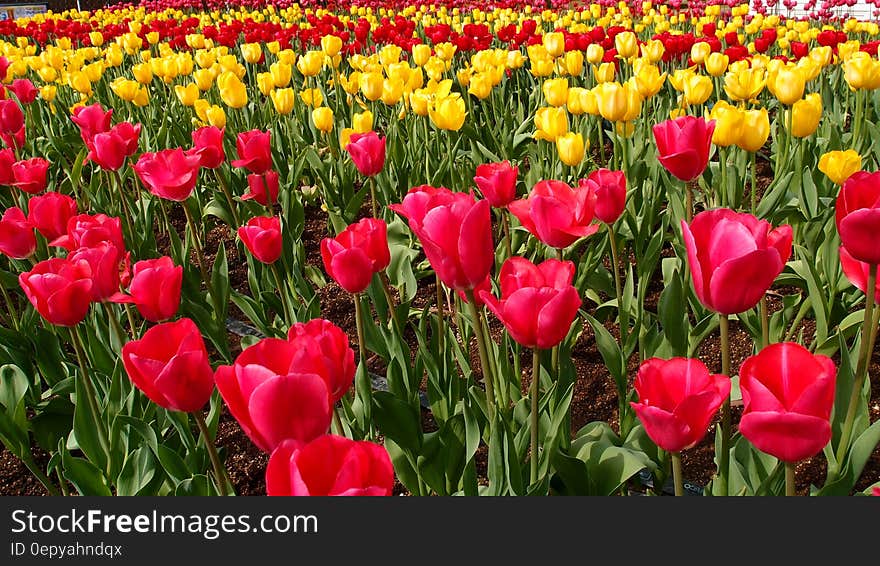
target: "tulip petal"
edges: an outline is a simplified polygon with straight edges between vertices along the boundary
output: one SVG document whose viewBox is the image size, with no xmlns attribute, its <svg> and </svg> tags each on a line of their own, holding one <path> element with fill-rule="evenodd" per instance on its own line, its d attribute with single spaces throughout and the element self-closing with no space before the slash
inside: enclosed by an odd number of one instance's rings
<svg viewBox="0 0 880 566">
<path fill-rule="evenodd" d="M 877 244 L 877 235 L 880 231 L 880 208 L 866 208 L 854 211 L 845 216 L 839 224 L 840 237 L 843 244 L 855 259 L 871 264 L 880 264 L 880 248 Z"/>
<path fill-rule="evenodd" d="M 543 287 L 542 291 L 547 290 L 554 294 L 538 313 L 536 328 L 537 332 L 537 347 L 541 349 L 548 349 L 556 346 L 564 340 L 577 314 L 582 302 L 577 290 L 570 286 L 560 291 L 551 290 Z"/>
<path fill-rule="evenodd" d="M 264 441 L 260 447 L 269 453 L 285 440 L 292 439 L 307 442 L 327 432 L 330 424 L 331 416 L 328 400 L 329 396 L 326 385 L 320 377 L 313 374 L 290 374 L 269 379 L 255 389 L 248 402 L 248 411 L 256 429 Z"/>
<path fill-rule="evenodd" d="M 756 306 L 776 278 L 781 272 L 784 266 L 775 248 L 759 250 L 742 257 L 728 261 L 719 266 L 712 275 L 710 283 L 711 308 L 722 314 L 738 314 Z"/>
<path fill-rule="evenodd" d="M 828 420 L 812 416 L 793 413 L 765 412 L 751 412 L 744 415 L 739 424 L 739 431 L 759 450 L 787 462 L 796 462 L 813 456 L 822 450 L 831 439 L 831 427 Z"/>
<path fill-rule="evenodd" d="M 687 425 L 672 413 L 654 406 L 649 406 L 639 403 L 631 403 L 631 405 L 652 441 L 665 451 L 676 452 L 683 450 L 692 443 L 692 433 Z"/>
</svg>

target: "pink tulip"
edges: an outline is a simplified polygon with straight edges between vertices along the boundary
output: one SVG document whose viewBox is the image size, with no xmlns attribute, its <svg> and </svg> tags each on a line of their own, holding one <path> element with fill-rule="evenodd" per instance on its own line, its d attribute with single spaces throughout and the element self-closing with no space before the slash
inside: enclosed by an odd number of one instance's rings
<svg viewBox="0 0 880 566">
<path fill-rule="evenodd" d="M 272 168 L 272 158 L 270 141 L 272 136 L 270 131 L 252 130 L 238 134 L 236 142 L 239 159 L 231 161 L 232 166 L 248 169 L 251 173 L 260 174 L 264 173 Z"/>
<path fill-rule="evenodd" d="M 383 270 L 390 264 L 390 253 L 387 241 L 387 224 L 381 219 L 366 218 L 349 226 L 335 238 L 324 238 L 321 243 L 321 254 L 325 269 L 338 284 L 349 293 L 356 294 L 366 290 L 374 274 Z"/>
<path fill-rule="evenodd" d="M 133 168 L 142 182 L 151 193 L 163 199 L 180 202 L 185 201 L 192 193 L 197 181 L 200 165 L 200 158 L 196 155 L 188 155 L 180 148 L 162 150 L 155 153 L 143 153 Z"/>
<path fill-rule="evenodd" d="M 508 208 L 519 220 L 522 225 L 542 242 L 551 247 L 561 249 L 567 247 L 582 238 L 598 232 L 599 225 L 593 222 L 597 196 L 592 186 L 572 187 L 561 181 L 547 180 L 538 183 L 532 190 L 528 198 L 512 202 Z"/>
<path fill-rule="evenodd" d="M 682 116 L 675 119 L 665 121 L 653 126 L 653 132 L 659 155 L 658 160 L 668 172 L 682 181 L 687 182 L 692 181 L 702 175 L 707 166 L 716 121 L 690 116 Z"/>
<path fill-rule="evenodd" d="M 282 253 L 282 238 L 280 221 L 278 217 L 267 217 L 262 216 L 252 218 L 243 226 L 238 229 L 239 238 L 251 254 L 259 261 L 266 264 L 272 264 L 280 258 Z"/>
<path fill-rule="evenodd" d="M 371 131 L 363 134 L 353 134 L 345 148 L 359 172 L 363 175 L 369 177 L 377 175 L 383 169 L 386 155 L 386 145 L 385 138 L 379 137 L 375 132 Z"/>
<path fill-rule="evenodd" d="M 483 197 L 495 208 L 506 208 L 516 197 L 516 189 L 518 173 L 518 167 L 512 165 L 506 160 L 502 162 L 481 164 L 477 167 L 474 181 Z"/>
<path fill-rule="evenodd" d="M 199 156 L 201 167 L 212 169 L 219 167 L 225 160 L 225 152 L 223 144 L 224 133 L 225 129 L 212 126 L 204 126 L 192 132 L 193 148 L 189 151 Z"/>
<path fill-rule="evenodd" d="M 860 171 L 853 174 L 842 186 L 836 202 L 836 222 L 842 243 L 852 257 L 860 261 L 872 264 L 880 264 L 880 248 L 877 244 L 877 236 L 880 231 L 880 172 L 869 173 Z"/>
<path fill-rule="evenodd" d="M 21 209 L 17 207 L 10 207 L 5 211 L 0 219 L 0 253 L 14 259 L 23 259 L 31 256 L 36 248 L 36 240 L 33 226 L 28 220 Z"/>
<path fill-rule="evenodd" d="M 591 173 L 588 178 L 579 180 L 579 186 L 587 185 L 596 193 L 595 214 L 598 219 L 609 225 L 615 223 L 625 210 L 627 189 L 626 179 L 623 171 L 614 171 L 606 169 L 600 169 Z"/>
</svg>

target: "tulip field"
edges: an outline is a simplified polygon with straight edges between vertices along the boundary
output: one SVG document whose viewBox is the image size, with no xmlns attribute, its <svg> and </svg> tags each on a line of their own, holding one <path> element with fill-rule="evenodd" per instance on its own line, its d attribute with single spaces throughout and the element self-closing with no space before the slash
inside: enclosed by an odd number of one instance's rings
<svg viewBox="0 0 880 566">
<path fill-rule="evenodd" d="M 880 25 L 845 16 L 845 3 L 638 2 L 361 0 L 149 0 L 88 12 L 69 11 L 0 22 L 0 489 L 3 495 L 880 495 L 880 357 L 876 357 L 880 252 Z"/>
</svg>

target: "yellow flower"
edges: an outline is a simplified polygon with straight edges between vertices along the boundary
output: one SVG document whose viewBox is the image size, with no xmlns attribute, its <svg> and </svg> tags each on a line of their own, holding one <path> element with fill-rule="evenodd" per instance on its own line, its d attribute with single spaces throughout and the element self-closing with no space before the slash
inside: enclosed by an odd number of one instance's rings
<svg viewBox="0 0 880 566">
<path fill-rule="evenodd" d="M 705 59 L 704 63 L 707 73 L 714 77 L 719 77 L 726 72 L 729 62 L 729 57 L 723 53 L 713 52 Z"/>
<path fill-rule="evenodd" d="M 315 76 L 320 72 L 323 65 L 324 52 L 318 51 L 308 51 L 298 59 L 296 65 L 301 74 L 307 77 Z"/>
<path fill-rule="evenodd" d="M 311 89 L 303 89 L 299 94 L 302 101 L 308 106 L 316 108 L 321 106 L 323 101 L 323 96 L 320 90 L 316 88 Z"/>
<path fill-rule="evenodd" d="M 587 92 L 587 89 L 580 87 L 572 87 L 568 89 L 568 95 L 566 105 L 568 112 L 573 115 L 581 115 L 587 112 L 583 104 L 583 92 Z"/>
<path fill-rule="evenodd" d="M 366 133 L 373 130 L 373 113 L 368 110 L 363 112 L 354 114 L 352 118 L 352 127 L 355 133 Z"/>
<path fill-rule="evenodd" d="M 819 170 L 823 173 L 833 182 L 841 186 L 848 178 L 861 169 L 862 165 L 862 157 L 855 151 L 850 149 L 845 151 L 834 151 L 828 152 L 822 155 L 818 163 Z"/>
<path fill-rule="evenodd" d="M 577 50 L 566 52 L 563 60 L 566 73 L 571 76 L 578 76 L 582 74 L 584 66 L 584 56 L 582 51 Z"/>
<path fill-rule="evenodd" d="M 725 77 L 724 86 L 725 91 L 728 97 L 735 101 L 747 101 L 756 99 L 766 85 L 765 71 L 762 69 L 754 69 L 748 68 L 736 71 L 731 70 Z"/>
<path fill-rule="evenodd" d="M 319 107 L 312 110 L 312 119 L 314 124 L 317 129 L 325 133 L 329 132 L 333 129 L 334 123 L 334 118 L 332 110 L 327 107 Z"/>
<path fill-rule="evenodd" d="M 52 102 L 55 98 L 57 90 L 56 86 L 52 85 L 45 85 L 40 88 L 40 97 L 44 100 L 48 102 Z"/>
<path fill-rule="evenodd" d="M 542 37 L 542 43 L 548 54 L 552 57 L 559 57 L 565 52 L 565 39 L 563 33 L 559 32 L 550 32 L 544 34 Z"/>
<path fill-rule="evenodd" d="M 615 47 L 620 58 L 628 59 L 634 56 L 638 53 L 638 41 L 636 35 L 631 31 L 625 31 L 615 35 Z"/>
<path fill-rule="evenodd" d="M 684 81 L 683 88 L 684 98 L 688 105 L 695 105 L 704 103 L 709 97 L 713 91 L 713 85 L 710 78 L 702 75 L 695 74 Z"/>
<path fill-rule="evenodd" d="M 650 40 L 641 46 L 641 50 L 642 56 L 649 60 L 652 63 L 656 63 L 662 60 L 665 53 L 665 47 L 661 40 Z"/>
<path fill-rule="evenodd" d="M 240 46 L 242 56 L 247 63 L 253 64 L 258 63 L 263 55 L 261 47 L 259 43 L 245 43 Z"/>
<path fill-rule="evenodd" d="M 747 110 L 742 112 L 743 120 L 740 138 L 737 142 L 737 146 L 746 151 L 751 152 L 757 152 L 766 142 L 769 136 L 770 130 L 770 126 L 768 114 L 766 109 L 762 108 L 759 110 Z"/>
<path fill-rule="evenodd" d="M 280 89 L 272 90 L 269 96 L 277 113 L 283 115 L 291 114 L 294 106 L 295 98 L 294 90 L 291 88 L 282 88 Z"/>
<path fill-rule="evenodd" d="M 811 93 L 795 103 L 792 107 L 792 127 L 791 132 L 794 137 L 799 138 L 803 138 L 812 135 L 817 129 L 822 116 L 823 108 L 821 96 L 817 93 Z"/>
<path fill-rule="evenodd" d="M 91 31 L 88 35 L 91 45 L 98 47 L 102 46 L 104 42 L 104 37 L 100 31 Z"/>
<path fill-rule="evenodd" d="M 344 91 L 349 95 L 353 95 L 359 92 L 360 86 L 361 73 L 357 71 L 353 71 L 347 78 L 344 74 L 339 76 L 340 83 Z"/>
<path fill-rule="evenodd" d="M 564 106 L 568 100 L 568 80 L 563 78 L 545 80 L 542 86 L 542 90 L 547 103 L 554 107 Z"/>
<path fill-rule="evenodd" d="M 793 66 L 782 66 L 775 73 L 771 72 L 768 76 L 768 87 L 773 94 L 782 104 L 791 105 L 803 97 L 806 81 L 803 72 L 799 69 Z"/>
<path fill-rule="evenodd" d="M 694 63 L 698 65 L 701 65 L 711 52 L 711 45 L 707 42 L 697 42 L 699 43 L 694 43 L 691 49 L 691 58 Z"/>
<path fill-rule="evenodd" d="M 221 99 L 228 107 L 237 109 L 244 107 L 248 101 L 248 97 L 245 85 L 241 81 L 232 71 L 225 71 L 218 76 L 217 80 L 217 84 Z"/>
<path fill-rule="evenodd" d="M 151 67 L 149 63 L 142 63 L 133 65 L 132 70 L 133 75 L 138 82 L 142 84 L 147 84 L 151 82 L 153 78 L 153 73 Z"/>
<path fill-rule="evenodd" d="M 875 61 L 868 53 L 859 52 L 852 55 L 848 60 L 843 63 L 844 75 L 849 87 L 855 90 L 874 90 L 880 87 L 880 61 Z"/>
<path fill-rule="evenodd" d="M 667 75 L 665 73 L 661 74 L 658 67 L 651 65 L 643 65 L 638 69 L 633 78 L 634 83 L 641 96 L 646 99 L 656 95 L 662 88 Z"/>
<path fill-rule="evenodd" d="M 273 91 L 275 87 L 274 80 L 271 73 L 257 73 L 257 83 L 258 89 L 263 96 L 267 96 Z"/>
<path fill-rule="evenodd" d="M 613 63 L 601 63 L 598 67 L 594 65 L 592 68 L 595 79 L 597 83 L 605 83 L 614 81 L 615 71 L 615 67 Z"/>
<path fill-rule="evenodd" d="M 560 160 L 567 165 L 574 166 L 580 164 L 584 157 L 585 151 L 585 146 L 583 137 L 580 133 L 568 132 L 556 138 L 556 147 Z"/>
<path fill-rule="evenodd" d="M 360 80 L 360 89 L 363 95 L 370 101 L 375 101 L 381 98 L 384 85 L 384 79 L 381 73 L 375 72 L 370 72 L 361 75 Z"/>
<path fill-rule="evenodd" d="M 69 74 L 67 80 L 69 86 L 81 94 L 88 96 L 92 95 L 92 87 L 88 77 L 84 72 L 78 71 Z"/>
<path fill-rule="evenodd" d="M 545 57 L 546 58 L 534 58 L 530 59 L 531 63 L 530 71 L 533 76 L 538 77 L 546 77 L 552 75 L 555 69 L 555 64 L 553 60 Z"/>
<path fill-rule="evenodd" d="M 340 146 L 344 149 L 350 142 L 350 137 L 356 132 L 350 128 L 344 128 L 340 133 Z"/>
<path fill-rule="evenodd" d="M 399 46 L 392 44 L 386 44 L 379 52 L 379 58 L 383 67 L 388 67 L 399 62 L 402 50 Z"/>
<path fill-rule="evenodd" d="M 466 116 L 464 100 L 456 93 L 439 99 L 435 99 L 429 111 L 430 121 L 438 128 L 443 130 L 458 131 L 462 126 Z"/>
<path fill-rule="evenodd" d="M 586 52 L 587 61 L 591 64 L 594 65 L 598 64 L 602 62 L 604 58 L 604 50 L 602 46 L 596 43 L 588 45 Z"/>
<path fill-rule="evenodd" d="M 292 75 L 292 67 L 288 64 L 281 62 L 275 62 L 270 67 L 270 73 L 273 81 L 274 87 L 279 88 L 287 87 L 291 81 Z"/>
<path fill-rule="evenodd" d="M 709 118 L 716 121 L 712 139 L 712 143 L 720 147 L 728 147 L 737 143 L 741 136 L 741 132 L 743 125 L 744 117 L 741 111 L 737 108 L 724 101 L 719 101 L 713 105 Z"/>
<path fill-rule="evenodd" d="M 628 94 L 624 86 L 616 82 L 608 82 L 597 85 L 593 90 L 596 98 L 599 113 L 605 119 L 614 122 L 621 121 L 627 113 L 628 107 L 628 103 L 627 98 Z"/>
<path fill-rule="evenodd" d="M 468 90 L 469 93 L 481 100 L 488 98 L 492 91 L 493 86 L 491 76 L 487 73 L 477 73 L 471 78 Z"/>
<path fill-rule="evenodd" d="M 525 58 L 521 51 L 517 50 L 512 50 L 507 53 L 506 62 L 506 66 L 512 69 L 518 69 L 522 68 L 525 63 Z"/>
<path fill-rule="evenodd" d="M 437 57 L 443 61 L 451 61 L 453 57 L 457 50 L 457 48 L 454 44 L 447 42 L 435 44 L 434 49 Z"/>
<path fill-rule="evenodd" d="M 555 143 L 556 139 L 567 132 L 569 128 L 567 114 L 565 109 L 560 107 L 542 107 L 537 110 L 534 119 L 536 130 L 534 138 Z"/>
<path fill-rule="evenodd" d="M 414 64 L 420 67 L 424 66 L 427 62 L 431 56 L 431 46 L 424 44 L 417 44 L 412 47 L 412 57 Z"/>
<path fill-rule="evenodd" d="M 422 89 L 417 89 L 409 97 L 410 106 L 415 114 L 419 116 L 428 116 L 429 110 L 429 105 L 433 97 Z"/>
<path fill-rule="evenodd" d="M 199 97 L 200 91 L 198 87 L 195 83 L 190 83 L 186 86 L 178 85 L 175 86 L 175 93 L 181 104 L 188 107 L 193 105 Z"/>
<path fill-rule="evenodd" d="M 342 47 L 342 40 L 338 36 L 332 35 L 326 35 L 321 38 L 321 46 L 324 54 L 329 57 L 335 57 L 340 51 Z M 331 114 L 331 120 L 332 118 L 332 112 Z"/>
<path fill-rule="evenodd" d="M 404 82 L 399 78 L 388 78 L 383 81 L 383 86 L 381 98 L 383 103 L 389 106 L 393 106 L 400 100 L 403 95 L 404 87 Z"/>
<path fill-rule="evenodd" d="M 212 71 L 208 69 L 201 69 L 194 71 L 193 78 L 199 89 L 204 92 L 210 89 L 213 85 L 215 76 Z"/>
</svg>

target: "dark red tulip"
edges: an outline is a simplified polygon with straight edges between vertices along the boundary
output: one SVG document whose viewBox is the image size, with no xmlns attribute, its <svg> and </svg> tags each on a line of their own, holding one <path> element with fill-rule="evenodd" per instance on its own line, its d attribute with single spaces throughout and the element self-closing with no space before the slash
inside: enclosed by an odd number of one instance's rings
<svg viewBox="0 0 880 566">
<path fill-rule="evenodd" d="M 4 213 L 0 222 L 0 253 L 14 259 L 23 259 L 31 256 L 36 248 L 36 240 L 33 227 L 19 207 L 10 207 Z"/>
<path fill-rule="evenodd" d="M 38 194 L 47 188 L 47 174 L 50 163 L 46 160 L 40 157 L 36 157 L 25 160 L 19 161 L 13 164 L 12 169 L 14 180 L 13 185 L 25 192 L 31 194 Z"/>
<path fill-rule="evenodd" d="M 368 287 L 373 275 L 385 269 L 390 262 L 390 253 L 387 241 L 387 224 L 381 219 L 366 218 L 349 226 L 335 238 L 324 238 L 321 243 L 321 254 L 325 269 L 338 284 L 349 293 L 361 293 Z"/>
<path fill-rule="evenodd" d="M 44 238 L 51 242 L 67 234 L 68 221 L 77 214 L 77 203 L 72 197 L 56 192 L 48 192 L 39 196 L 32 196 L 28 202 L 28 220 Z"/>
<path fill-rule="evenodd" d="M 242 196 L 242 200 L 254 200 L 258 203 L 264 206 L 268 206 L 277 202 L 279 191 L 279 173 L 273 170 L 270 170 L 262 174 L 248 174 L 247 179 L 249 188 L 249 192 Z"/>
<path fill-rule="evenodd" d="M 369 177 L 377 175 L 383 169 L 386 155 L 386 145 L 385 138 L 378 136 L 375 132 L 371 131 L 363 134 L 353 134 L 345 148 L 359 172 L 363 175 Z"/>
<path fill-rule="evenodd" d="M 614 171 L 606 169 L 600 169 L 591 173 L 587 179 L 580 179 L 579 185 L 589 185 L 596 194 L 595 215 L 599 220 L 609 225 L 615 223 L 622 214 L 626 206 L 627 182 L 623 171 Z"/>
<path fill-rule="evenodd" d="M 12 133 L 0 132 L 0 138 L 7 147 L 8 148 L 18 151 L 24 148 L 26 139 L 26 129 L 23 125 L 17 132 Z"/>
<path fill-rule="evenodd" d="M 223 143 L 225 129 L 212 126 L 204 126 L 192 132 L 193 147 L 190 151 L 199 156 L 201 167 L 212 169 L 218 168 L 226 159 Z"/>
<path fill-rule="evenodd" d="M 192 194 L 198 178 L 200 158 L 196 155 L 188 155 L 180 148 L 162 150 L 155 153 L 143 153 L 133 168 L 149 192 L 163 199 L 179 202 L 185 201 Z"/>
<path fill-rule="evenodd" d="M 711 374 L 703 363 L 697 359 L 675 358 L 668 360 L 653 358 L 642 363 L 634 383 L 640 401 L 630 403 L 649 437 L 662 449 L 671 452 L 677 452 L 693 447 L 705 436 L 712 419 L 730 392 L 731 382 L 727 376 Z"/>
<path fill-rule="evenodd" d="M 653 132 L 658 151 L 658 160 L 669 173 L 681 180 L 686 182 L 694 180 L 702 174 L 707 166 L 716 121 L 690 116 L 681 117 L 659 123 L 653 126 Z"/>
<path fill-rule="evenodd" d="M 266 172 L 272 168 L 271 139 L 271 131 L 252 130 L 238 134 L 236 143 L 239 159 L 232 161 L 232 166 L 237 167 L 246 168 L 252 173 L 261 174 Z"/>
<path fill-rule="evenodd" d="M 844 182 L 836 201 L 836 221 L 839 234 L 843 245 L 854 259 L 871 264 L 880 264 L 880 247 L 875 240 L 880 232 L 880 172 L 869 173 L 861 171 L 855 173 Z"/>
<path fill-rule="evenodd" d="M 830 416 L 833 408 L 837 370 L 832 360 L 825 356 L 813 354 L 797 343 L 781 343 L 768 346 L 757 355 L 746 359 L 740 371 L 740 386 L 745 410 L 739 424 L 739 431 L 761 451 L 787 462 L 796 462 L 815 455 L 827 445 L 831 438 Z"/>
<path fill-rule="evenodd" d="M 291 364 L 301 372 L 315 374 L 324 379 L 329 391 L 331 404 L 338 402 L 352 386 L 355 374 L 354 352 L 350 345 L 348 336 L 337 326 L 328 320 L 315 319 L 305 323 L 295 323 L 288 332 L 288 341 L 293 345 L 295 353 Z"/>
<path fill-rule="evenodd" d="M 245 246 L 255 258 L 263 263 L 272 264 L 280 258 L 282 251 L 282 241 L 280 221 L 278 217 L 265 217 L 261 216 L 252 218 L 243 226 L 238 229 L 238 234 Z"/>
<path fill-rule="evenodd" d="M 90 265 L 84 261 L 72 261 L 60 258 L 53 258 L 37 263 L 31 271 L 19 274 L 19 283 L 34 308 L 51 324 L 63 326 L 73 326 L 85 319 L 92 297 L 92 275 Z"/>
<path fill-rule="evenodd" d="M 209 362 L 207 350 L 198 327 L 190 318 L 183 318 L 177 321 L 159 324 L 146 331 L 141 339 L 128 342 L 123 347 L 121 355 L 124 367 L 130 379 L 151 401 L 166 409 L 187 412 L 199 411 L 209 401 L 214 388 L 214 375 Z"/>
<path fill-rule="evenodd" d="M 298 442 L 289 440 L 281 444 L 273 451 L 266 469 L 266 480 L 267 494 L 271 496 L 391 496 L 394 483 L 394 473 L 391 460 L 385 448 L 377 444 L 365 441 L 355 441 L 344 437 L 327 434 L 304 445 Z"/>
<path fill-rule="evenodd" d="M 494 207 L 503 208 L 510 204 L 516 197 L 516 187 L 519 167 L 510 165 L 508 160 L 502 162 L 481 164 L 477 167 L 474 181 L 483 197 Z"/>
<path fill-rule="evenodd" d="M 528 198 L 512 202 L 508 208 L 519 220 L 522 225 L 542 242 L 550 247 L 562 249 L 582 238 L 596 233 L 600 227 L 594 220 L 596 193 L 591 186 L 572 187 L 562 181 L 540 181 L 532 190 Z"/>
</svg>

